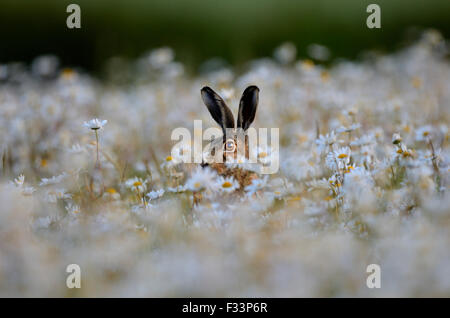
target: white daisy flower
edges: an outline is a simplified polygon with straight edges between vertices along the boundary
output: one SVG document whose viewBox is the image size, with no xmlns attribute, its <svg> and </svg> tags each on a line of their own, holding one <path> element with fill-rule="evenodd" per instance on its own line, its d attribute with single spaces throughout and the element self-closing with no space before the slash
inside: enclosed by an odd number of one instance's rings
<svg viewBox="0 0 450 318">
<path fill-rule="evenodd" d="M 36 190 L 34 187 L 30 186 L 27 186 L 22 188 L 22 194 L 26 196 L 29 196 L 33 194 Z"/>
<path fill-rule="evenodd" d="M 295 61 L 296 56 L 297 52 L 296 46 L 292 43 L 290 42 L 285 42 L 275 49 L 274 54 L 275 59 L 279 61 L 279 62 L 283 64 L 287 64 Z"/>
<path fill-rule="evenodd" d="M 20 189 L 23 195 L 28 196 L 32 195 L 36 190 L 31 186 L 25 186 L 25 176 L 22 174 L 20 175 L 12 181 L 9 181 L 9 183 L 15 186 Z"/>
<path fill-rule="evenodd" d="M 313 179 L 312 181 L 306 182 L 306 184 L 308 187 L 308 191 L 310 191 L 314 189 L 329 189 L 329 182 L 325 178 L 319 179 L 321 180 Z"/>
<path fill-rule="evenodd" d="M 165 191 L 164 189 L 160 189 L 158 190 L 151 191 L 145 195 L 150 199 L 151 200 L 152 200 L 162 197 L 164 195 Z"/>
<path fill-rule="evenodd" d="M 125 185 L 133 191 L 135 192 L 142 193 L 146 191 L 147 189 L 146 185 L 147 181 L 148 180 L 144 180 L 138 177 L 136 177 L 126 180 Z"/>
<path fill-rule="evenodd" d="M 173 61 L 175 54 L 173 50 L 171 48 L 167 47 L 163 47 L 152 50 L 148 57 L 148 60 L 151 66 L 157 69 L 159 69 L 167 65 Z"/>
<path fill-rule="evenodd" d="M 203 167 L 197 167 L 197 169 L 193 172 L 191 176 L 187 181 L 185 186 L 188 190 L 193 191 L 199 191 L 205 189 L 209 189 L 214 190 L 216 187 L 215 179 L 217 175 L 215 171 L 207 167 L 201 168 Z"/>
<path fill-rule="evenodd" d="M 398 144 L 402 142 L 402 138 L 399 133 L 394 133 L 392 137 L 392 143 L 394 144 Z"/>
<path fill-rule="evenodd" d="M 328 154 L 326 158 L 326 163 L 329 168 L 333 170 L 341 169 L 345 169 L 345 168 L 350 162 L 351 151 L 349 147 L 343 147 L 341 148 L 336 150 L 329 153 Z"/>
<path fill-rule="evenodd" d="M 396 151 L 394 155 L 394 158 L 408 158 L 412 157 L 412 151 L 409 149 L 408 149 L 406 145 L 402 144 L 400 144 L 400 146 Z"/>
<path fill-rule="evenodd" d="M 332 146 L 337 143 L 341 141 L 339 140 L 338 140 L 336 135 L 334 131 L 332 131 L 328 134 L 324 135 L 320 135 L 319 137 L 315 142 L 317 146 L 319 151 L 322 153 L 326 151 L 329 151 Z"/>
<path fill-rule="evenodd" d="M 362 126 L 359 123 L 355 123 L 347 127 L 342 126 L 335 130 L 339 133 L 343 133 L 344 132 L 349 133 L 355 131 L 355 130 L 360 128 Z"/>
<path fill-rule="evenodd" d="M 266 146 L 262 147 L 263 146 L 259 146 L 249 150 L 250 152 L 250 158 L 254 157 L 259 163 L 264 164 L 270 164 L 270 163 L 272 159 L 272 155 L 275 153 L 272 153 L 272 149 L 270 146 Z M 244 158 L 244 163 L 246 163 L 250 161 Z"/>
<path fill-rule="evenodd" d="M 427 141 L 431 136 L 433 132 L 433 127 L 429 126 L 431 125 L 427 125 L 421 127 L 416 130 L 416 134 L 415 139 L 418 141 Z"/>
<path fill-rule="evenodd" d="M 41 217 L 37 218 L 32 226 L 36 229 L 42 229 L 49 228 L 49 227 L 52 223 L 56 221 L 53 217 L 49 216 L 45 216 L 47 217 Z"/>
<path fill-rule="evenodd" d="M 170 168 L 177 165 L 182 162 L 182 158 L 181 156 L 177 156 L 175 157 L 171 155 L 170 155 L 165 158 L 164 162 L 161 163 L 161 167 L 164 169 L 165 168 Z"/>
<path fill-rule="evenodd" d="M 56 184 L 60 183 L 63 179 L 67 177 L 67 175 L 64 171 L 62 174 L 55 176 L 50 177 L 52 178 L 42 178 L 40 184 L 39 182 L 39 186 L 43 186 Z"/>
<path fill-rule="evenodd" d="M 85 151 L 85 148 L 81 146 L 81 145 L 77 143 L 77 144 L 72 145 L 67 151 L 72 154 L 77 154 L 81 153 Z"/>
<path fill-rule="evenodd" d="M 221 95 L 224 99 L 229 100 L 234 97 L 234 89 L 232 88 L 222 88 L 220 91 L 220 97 Z"/>
<path fill-rule="evenodd" d="M 220 176 L 218 180 L 217 181 L 217 185 L 220 190 L 220 191 L 230 193 L 235 191 L 235 190 L 239 189 L 240 186 L 238 182 L 232 177 L 226 177 Z"/>
<path fill-rule="evenodd" d="M 58 199 L 69 199 L 71 198 L 71 194 L 67 193 L 65 189 L 61 188 L 60 189 L 48 190 L 45 195 L 45 197 L 46 201 L 52 203 L 56 203 Z"/>
<path fill-rule="evenodd" d="M 120 199 L 120 193 L 118 193 L 116 189 L 112 188 L 108 188 L 103 194 L 102 196 L 103 198 L 108 199 L 116 200 Z"/>
<path fill-rule="evenodd" d="M 179 185 L 175 187 L 168 187 L 167 190 L 168 192 L 175 193 L 181 193 L 186 191 L 186 187 L 183 185 Z"/>
<path fill-rule="evenodd" d="M 87 122 L 84 122 L 83 126 L 87 127 L 88 128 L 93 130 L 97 130 L 102 128 L 107 124 L 107 120 L 101 120 L 97 118 L 94 118 Z"/>
<path fill-rule="evenodd" d="M 22 173 L 21 175 L 20 175 L 16 178 L 13 180 L 12 184 L 16 185 L 18 187 L 22 187 L 24 185 L 25 177 Z"/>
<path fill-rule="evenodd" d="M 249 196 L 253 195 L 255 193 L 260 190 L 261 190 L 267 186 L 268 177 L 267 175 L 263 178 L 253 179 L 251 184 L 245 187 L 245 190 Z"/>
<path fill-rule="evenodd" d="M 333 174 L 328 180 L 328 184 L 334 187 L 340 187 L 342 183 L 342 179 L 339 175 L 335 174 Z"/>
<path fill-rule="evenodd" d="M 79 206 L 70 202 L 65 206 L 66 211 L 71 215 L 77 214 L 80 213 L 81 210 Z"/>
</svg>

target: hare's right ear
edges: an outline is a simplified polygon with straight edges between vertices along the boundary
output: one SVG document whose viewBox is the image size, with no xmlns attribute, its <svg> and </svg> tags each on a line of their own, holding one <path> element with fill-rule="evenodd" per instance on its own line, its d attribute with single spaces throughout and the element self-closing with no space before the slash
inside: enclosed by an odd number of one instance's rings
<svg viewBox="0 0 450 318">
<path fill-rule="evenodd" d="M 240 100 L 238 116 L 237 121 L 237 128 L 241 128 L 245 131 L 247 130 L 254 120 L 258 104 L 259 96 L 259 88 L 253 85 L 247 87 L 244 91 Z"/>
<path fill-rule="evenodd" d="M 210 88 L 210 87 L 206 86 L 201 89 L 201 94 L 203 102 L 204 102 L 213 118 L 221 127 L 225 136 L 226 128 L 234 128 L 234 119 L 233 115 L 231 111 L 220 96 L 216 93 Z"/>
</svg>

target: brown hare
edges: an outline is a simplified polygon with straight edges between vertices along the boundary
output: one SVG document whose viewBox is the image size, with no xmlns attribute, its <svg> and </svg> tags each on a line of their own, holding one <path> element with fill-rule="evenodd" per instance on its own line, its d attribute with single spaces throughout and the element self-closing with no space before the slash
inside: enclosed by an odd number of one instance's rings
<svg viewBox="0 0 450 318">
<path fill-rule="evenodd" d="M 240 183 L 239 191 L 242 192 L 247 185 L 251 184 L 252 180 L 258 177 L 255 172 L 238 167 L 231 167 L 225 163 L 230 155 L 234 159 L 238 159 L 238 151 L 242 145 L 245 152 L 245 158 L 249 159 L 249 145 L 248 138 L 245 133 L 254 120 L 258 104 L 259 94 L 259 88 L 256 86 L 248 86 L 244 91 L 240 100 L 237 122 L 235 126 L 234 116 L 229 108 L 221 97 L 209 87 L 205 86 L 201 90 L 202 99 L 213 118 L 222 128 L 223 137 L 212 143 L 213 147 L 210 151 L 210 155 L 217 157 L 215 153 L 217 149 L 221 150 L 218 156 L 222 156 L 220 162 L 203 163 L 202 166 L 208 166 L 217 171 L 218 174 L 227 177 L 231 176 Z"/>
</svg>

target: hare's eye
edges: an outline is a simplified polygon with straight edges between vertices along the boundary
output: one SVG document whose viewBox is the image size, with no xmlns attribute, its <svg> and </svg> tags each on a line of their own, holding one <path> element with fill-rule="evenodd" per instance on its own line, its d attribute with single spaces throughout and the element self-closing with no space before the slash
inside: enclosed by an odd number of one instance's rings
<svg viewBox="0 0 450 318">
<path fill-rule="evenodd" d="M 235 144 L 234 140 L 227 140 L 225 144 L 225 149 L 227 152 L 231 152 L 235 150 Z"/>
</svg>

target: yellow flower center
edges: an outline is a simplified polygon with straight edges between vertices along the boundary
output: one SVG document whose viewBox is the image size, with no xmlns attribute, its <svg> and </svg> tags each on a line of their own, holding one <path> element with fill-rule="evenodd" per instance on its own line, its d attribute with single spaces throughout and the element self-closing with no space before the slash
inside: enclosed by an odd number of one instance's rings
<svg viewBox="0 0 450 318">
<path fill-rule="evenodd" d="M 350 165 L 349 167 L 348 165 L 347 171 L 346 169 L 345 173 L 350 173 L 352 169 L 353 171 L 354 169 L 354 167 Z"/>
<path fill-rule="evenodd" d="M 74 70 L 69 68 L 66 68 L 62 70 L 61 76 L 65 79 L 71 79 L 74 75 Z"/>
<path fill-rule="evenodd" d="M 46 159 L 42 159 L 41 161 L 41 165 L 42 167 L 46 167 L 48 165 L 48 161 Z"/>
<path fill-rule="evenodd" d="M 416 88 L 420 88 L 420 87 L 422 83 L 421 79 L 418 77 L 413 77 L 411 81 L 412 85 Z"/>
<path fill-rule="evenodd" d="M 343 153 L 344 154 L 340 154 L 339 153 L 338 158 L 341 159 L 348 157 L 348 155 Z"/>
<path fill-rule="evenodd" d="M 137 181 L 133 183 L 133 186 L 137 187 L 142 185 L 142 182 L 138 181 Z"/>
<path fill-rule="evenodd" d="M 429 135 L 429 133 L 430 132 L 426 131 L 424 132 L 423 133 L 424 138 L 425 137 Z"/>
<path fill-rule="evenodd" d="M 305 68 L 308 69 L 308 70 L 313 68 L 314 66 L 314 62 L 312 60 L 308 59 L 307 59 L 302 62 L 304 63 L 302 63 Z"/>
<path fill-rule="evenodd" d="M 166 159 L 167 163 L 168 162 L 173 160 L 172 156 L 167 156 Z"/>
<path fill-rule="evenodd" d="M 200 182 L 196 182 L 194 185 L 195 188 L 199 188 L 201 185 L 201 183 Z"/>
<path fill-rule="evenodd" d="M 323 82 L 327 82 L 329 80 L 330 76 L 330 74 L 326 71 L 322 71 L 321 74 L 321 78 Z"/>
<path fill-rule="evenodd" d="M 405 151 L 403 154 L 404 157 L 412 156 L 412 155 L 409 151 Z"/>
<path fill-rule="evenodd" d="M 303 143 L 308 140 L 308 137 L 304 135 L 300 135 L 299 137 L 298 135 L 298 141 L 301 143 Z"/>
<path fill-rule="evenodd" d="M 264 158 L 267 157 L 268 154 L 265 152 L 260 152 L 259 155 L 260 158 Z"/>
<path fill-rule="evenodd" d="M 223 188 L 231 188 L 233 186 L 231 182 L 227 181 L 225 181 L 222 185 Z"/>
<path fill-rule="evenodd" d="M 108 193 L 113 194 L 117 192 L 114 188 L 108 188 L 107 191 Z"/>
<path fill-rule="evenodd" d="M 330 185 L 337 187 L 340 187 L 341 185 L 337 180 L 333 181 L 334 180 L 329 180 Z"/>
</svg>

